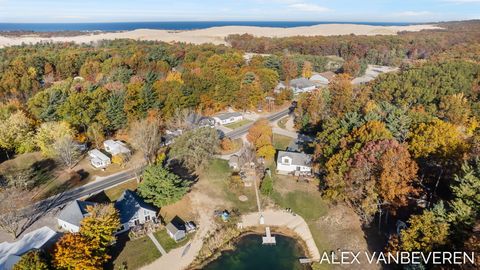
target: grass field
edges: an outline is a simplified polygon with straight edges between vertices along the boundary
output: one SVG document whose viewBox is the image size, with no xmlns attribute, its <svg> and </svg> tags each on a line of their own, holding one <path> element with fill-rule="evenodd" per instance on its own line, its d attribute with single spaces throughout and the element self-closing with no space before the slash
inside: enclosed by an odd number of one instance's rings
<svg viewBox="0 0 480 270">
<path fill-rule="evenodd" d="M 202 187 L 202 190 L 206 191 L 211 197 L 220 199 L 230 204 L 232 208 L 238 209 L 241 213 L 245 213 L 253 211 L 256 209 L 255 192 L 253 187 L 241 187 L 237 189 L 233 189 L 230 185 L 230 179 L 231 171 L 226 160 L 215 159 L 211 162 L 209 167 L 202 173 L 201 177 L 205 180 L 204 183 L 209 186 Z M 238 198 L 241 194 L 247 196 L 248 200 L 242 203 Z"/>
<path fill-rule="evenodd" d="M 137 189 L 138 184 L 136 179 L 133 179 L 126 182 L 104 191 L 106 196 L 108 197 L 111 202 L 116 201 L 126 189 L 133 191 Z"/>
<path fill-rule="evenodd" d="M 279 120 L 278 122 L 278 126 L 283 129 L 286 129 L 286 123 L 288 120 L 290 116 L 286 116 L 288 117 L 285 117 Z"/>
<path fill-rule="evenodd" d="M 182 246 L 186 244 L 194 235 L 192 232 L 192 234 L 188 234 L 187 237 L 178 242 L 176 242 L 170 237 L 166 231 L 167 230 L 161 230 L 154 233 L 155 237 L 165 250 L 167 253 L 171 250 Z"/>
<path fill-rule="evenodd" d="M 236 129 L 243 126 L 248 124 L 251 123 L 252 123 L 252 121 L 247 119 L 243 119 L 243 120 L 233 123 L 225 125 L 225 127 L 229 128 L 230 129 Z"/>
<path fill-rule="evenodd" d="M 283 136 L 285 135 L 274 134 L 273 137 L 273 146 L 278 150 L 286 150 L 286 149 L 290 144 L 293 140 L 291 137 Z"/>
<path fill-rule="evenodd" d="M 117 243 L 114 248 L 118 251 L 121 251 L 117 254 L 113 255 L 114 259 L 113 265 L 112 269 L 116 269 L 123 264 L 126 264 L 128 270 L 138 269 L 145 265 L 149 264 L 158 258 L 162 256 L 151 240 L 148 236 L 143 237 L 135 240 L 128 240 L 128 236 L 125 234 L 118 238 Z"/>
</svg>

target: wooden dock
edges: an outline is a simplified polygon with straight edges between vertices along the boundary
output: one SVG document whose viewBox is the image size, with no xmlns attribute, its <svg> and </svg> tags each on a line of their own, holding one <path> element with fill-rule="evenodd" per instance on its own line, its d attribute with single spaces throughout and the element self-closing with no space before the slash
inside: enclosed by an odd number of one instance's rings
<svg viewBox="0 0 480 270">
<path fill-rule="evenodd" d="M 309 264 L 313 262 L 313 260 L 308 258 L 300 258 L 299 261 L 301 264 Z"/>
<path fill-rule="evenodd" d="M 262 244 L 265 245 L 274 245 L 276 244 L 276 240 L 274 236 L 271 236 L 271 234 L 270 227 L 266 227 L 266 236 L 264 237 L 262 237 Z"/>
</svg>

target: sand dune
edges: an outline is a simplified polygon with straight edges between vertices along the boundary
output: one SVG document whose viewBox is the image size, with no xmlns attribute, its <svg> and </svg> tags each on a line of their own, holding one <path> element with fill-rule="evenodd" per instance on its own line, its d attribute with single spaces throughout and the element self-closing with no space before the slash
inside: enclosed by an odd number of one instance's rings
<svg viewBox="0 0 480 270">
<path fill-rule="evenodd" d="M 235 26 L 212 27 L 211 28 L 187 31 L 178 31 L 141 29 L 130 31 L 111 33 L 92 34 L 70 37 L 60 37 L 44 38 L 33 36 L 10 37 L 0 36 L 0 47 L 18 45 L 23 43 L 30 44 L 49 41 L 54 42 L 65 42 L 88 43 L 103 40 L 124 39 L 145 40 L 149 40 L 169 42 L 183 42 L 197 44 L 207 43 L 220 44 L 226 44 L 225 37 L 231 34 L 241 34 L 248 33 L 255 36 L 272 37 L 307 36 L 321 36 L 344 35 L 354 34 L 357 35 L 394 35 L 401 31 L 419 31 L 425 29 L 439 29 L 440 27 L 433 25 L 390 26 L 375 26 L 351 24 L 323 24 L 314 26 L 302 27 L 283 28 L 263 27 Z"/>
</svg>

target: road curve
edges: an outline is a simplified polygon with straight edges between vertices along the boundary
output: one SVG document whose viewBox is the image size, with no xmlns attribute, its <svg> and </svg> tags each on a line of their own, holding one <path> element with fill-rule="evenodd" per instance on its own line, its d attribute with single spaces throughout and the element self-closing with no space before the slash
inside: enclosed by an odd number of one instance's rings
<svg viewBox="0 0 480 270">
<path fill-rule="evenodd" d="M 249 124 L 243 126 L 239 128 L 229 132 L 225 134 L 225 137 L 227 137 L 231 139 L 235 139 L 239 138 L 248 132 L 249 128 L 253 125 L 253 123 L 249 123 Z M 273 114 L 269 116 L 266 118 L 269 122 L 273 122 L 286 116 L 291 112 L 291 108 L 287 108 L 287 109 L 281 111 Z"/>
</svg>

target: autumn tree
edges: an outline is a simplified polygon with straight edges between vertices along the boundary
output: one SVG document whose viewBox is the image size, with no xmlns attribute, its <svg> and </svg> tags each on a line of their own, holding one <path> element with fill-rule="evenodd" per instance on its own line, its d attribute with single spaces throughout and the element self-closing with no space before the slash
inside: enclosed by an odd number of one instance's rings
<svg viewBox="0 0 480 270">
<path fill-rule="evenodd" d="M 471 110 L 470 105 L 467 99 L 463 93 L 458 93 L 460 94 L 448 95 L 442 97 L 439 105 L 439 116 L 453 124 L 461 125 L 466 124 L 468 120 L 471 115 Z"/>
<path fill-rule="evenodd" d="M 144 156 L 145 162 L 152 163 L 155 157 L 157 152 L 161 148 L 162 135 L 162 131 L 161 124 L 158 118 L 150 119 L 146 118 L 144 119 L 133 122 L 130 128 L 129 135 L 130 140 L 134 148 L 142 152 Z"/>
<path fill-rule="evenodd" d="M 53 258 L 53 264 L 55 269 L 76 270 L 99 270 L 103 269 L 103 264 L 107 262 L 110 257 L 103 252 L 98 250 L 99 246 L 98 242 L 91 240 L 79 233 L 66 233 L 56 243 L 54 247 Z"/>
<path fill-rule="evenodd" d="M 33 120 L 27 117 L 23 111 L 17 111 L 9 116 L 7 119 L 0 121 L 0 147 L 9 150 L 13 150 L 17 153 L 23 153 L 32 151 L 35 146 L 31 139 L 34 134 L 34 125 Z"/>
<path fill-rule="evenodd" d="M 99 244 L 99 248 L 104 250 L 106 255 L 106 248 L 114 242 L 115 238 L 114 233 L 119 229 L 120 225 L 120 220 L 118 210 L 111 204 L 98 204 L 94 206 L 87 206 L 87 211 L 89 214 L 81 221 L 80 228 L 80 233 L 89 240 Z"/>
<path fill-rule="evenodd" d="M 412 215 L 408 221 L 408 227 L 401 231 L 400 237 L 401 243 L 401 251 L 416 251 L 427 252 L 436 250 L 446 244 L 449 231 L 449 225 L 445 220 L 445 210 L 442 205 L 438 205 L 432 210 L 426 210 L 420 215 Z"/>
<path fill-rule="evenodd" d="M 184 196 L 188 190 L 188 183 L 176 175 L 169 171 L 160 164 L 155 164 L 148 166 L 143 174 L 141 183 L 139 184 L 138 191 L 139 195 L 145 199 L 145 201 L 151 203 L 159 208 L 176 202 Z"/>
<path fill-rule="evenodd" d="M 436 119 L 428 123 L 422 123 L 409 134 L 409 147 L 415 157 L 426 157 L 430 155 L 439 156 L 437 157 L 446 158 L 456 156 L 463 153 L 465 148 L 465 143 L 459 130 L 455 125 Z"/>
<path fill-rule="evenodd" d="M 49 270 L 50 268 L 47 259 L 46 260 L 44 253 L 43 255 L 40 251 L 34 250 L 36 251 L 30 251 L 27 253 L 21 256 L 20 260 L 13 266 L 13 270 Z"/>
<path fill-rule="evenodd" d="M 93 144 L 96 148 L 101 148 L 105 139 L 103 127 L 100 123 L 96 122 L 90 124 L 87 130 L 87 134 L 88 138 Z"/>
<path fill-rule="evenodd" d="M 310 78 L 312 76 L 312 72 L 313 66 L 312 68 L 312 63 L 308 61 L 306 61 L 303 63 L 302 72 L 302 77 L 306 78 Z"/>
<path fill-rule="evenodd" d="M 281 63 L 283 73 L 285 80 L 287 83 L 288 86 L 289 84 L 289 82 L 296 77 L 298 72 L 296 63 L 293 60 L 291 56 L 286 55 L 284 56 L 283 57 Z"/>
<path fill-rule="evenodd" d="M 344 62 L 342 68 L 343 73 L 345 73 L 353 77 L 355 77 L 358 75 L 359 75 L 361 67 L 360 64 L 359 60 L 356 56 L 352 56 L 354 57 L 351 57 Z"/>
<path fill-rule="evenodd" d="M 379 208 L 386 208 L 394 212 L 397 208 L 408 205 L 408 197 L 417 194 L 414 184 L 418 167 L 412 159 L 405 145 L 400 144 L 394 140 L 369 141 L 348 163 L 350 168 L 346 176 L 345 198 L 354 206 L 364 222 L 368 223 Z"/>
<path fill-rule="evenodd" d="M 349 74 L 341 74 L 334 77 L 330 82 L 328 88 L 330 92 L 331 98 L 331 112 L 336 116 L 340 116 L 352 110 L 355 105 L 355 100 L 353 88 Z"/>
<path fill-rule="evenodd" d="M 269 123 L 267 119 L 259 119 L 251 126 L 249 130 L 247 135 L 247 139 L 252 145 L 256 151 L 258 157 L 262 157 L 268 160 L 272 160 L 274 156 L 276 151 L 273 145 L 273 133 L 272 128 Z"/>
<path fill-rule="evenodd" d="M 199 169 L 210 162 L 214 155 L 218 151 L 219 145 L 219 137 L 216 129 L 206 127 L 202 128 L 199 128 L 185 132 L 181 136 L 177 137 L 171 147 L 170 153 L 171 159 L 175 159 L 181 162 L 186 167 L 191 170 L 195 170 Z"/>
<path fill-rule="evenodd" d="M 46 122 L 41 125 L 37 130 L 34 140 L 37 146 L 41 149 L 42 154 L 48 157 L 55 157 L 57 152 L 55 150 L 54 144 L 62 138 L 68 137 L 72 138 L 75 134 L 74 130 L 70 126 L 67 122 Z"/>
</svg>

